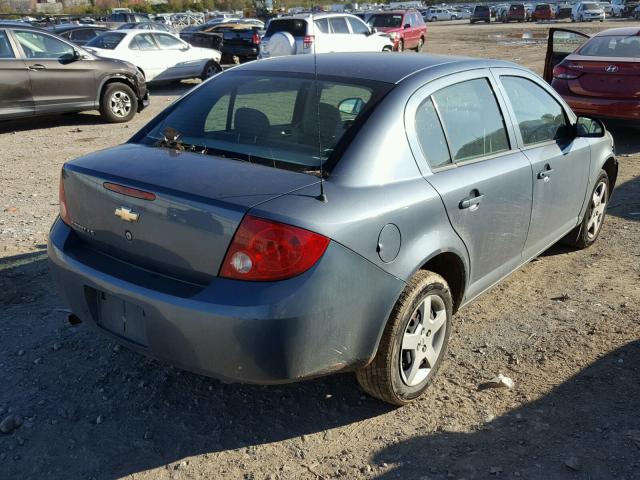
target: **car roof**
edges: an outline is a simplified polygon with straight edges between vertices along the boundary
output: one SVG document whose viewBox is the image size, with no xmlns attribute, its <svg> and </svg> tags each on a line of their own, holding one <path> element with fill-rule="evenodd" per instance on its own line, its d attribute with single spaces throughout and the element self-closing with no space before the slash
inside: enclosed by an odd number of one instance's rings
<svg viewBox="0 0 640 480">
<path fill-rule="evenodd" d="M 57 25 L 52 28 L 52 31 L 56 33 L 77 29 L 84 29 L 88 28 L 104 30 L 108 30 L 108 27 L 92 24 L 74 24 L 70 25 Z"/>
<path fill-rule="evenodd" d="M 620 28 L 608 29 L 594 35 L 599 37 L 604 36 L 636 36 L 640 35 L 640 27 L 624 27 Z M 592 2 L 582 2 L 585 3 L 594 3 Z"/>
<path fill-rule="evenodd" d="M 459 66 L 461 71 L 482 68 L 499 67 L 522 68 L 510 62 L 444 55 L 406 54 L 401 55 L 378 52 L 372 53 L 334 53 L 311 55 L 299 55 L 276 57 L 262 60 L 258 62 L 250 62 L 234 68 L 235 71 L 246 71 L 284 73 L 303 73 L 312 74 L 316 72 L 320 75 L 327 76 L 334 76 L 370 80 L 388 83 L 398 83 L 407 77 L 418 72 L 427 72 L 432 68 L 446 64 L 451 67 Z"/>
</svg>

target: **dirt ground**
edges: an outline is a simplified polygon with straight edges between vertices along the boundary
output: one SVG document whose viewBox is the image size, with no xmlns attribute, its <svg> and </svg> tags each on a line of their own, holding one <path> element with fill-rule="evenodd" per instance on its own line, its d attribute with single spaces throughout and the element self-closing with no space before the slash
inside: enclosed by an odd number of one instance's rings
<svg viewBox="0 0 640 480">
<path fill-rule="evenodd" d="M 451 348 L 437 381 L 423 399 L 397 410 L 364 395 L 351 375 L 340 375 L 291 385 L 271 387 L 230 385 L 175 369 L 120 348 L 86 326 L 68 326 L 63 306 L 48 275 L 45 250 L 46 236 L 57 212 L 58 177 L 61 164 L 82 154 L 121 143 L 190 85 L 178 87 L 154 89 L 150 108 L 128 125 L 104 125 L 93 113 L 0 124 L 0 306 L 0 421 L 13 414 L 21 416 L 24 423 L 11 433 L 0 433 L 0 479 L 109 479 L 113 478 L 160 479 L 224 478 L 239 479 L 326 479 L 330 478 L 439 479 L 510 478 L 543 479 L 638 479 L 640 470 L 640 130 L 626 125 L 611 125 L 620 162 L 620 176 L 598 244 L 584 251 L 570 251 L 556 246 L 455 316 Z M 508 59 L 541 72 L 546 25 L 476 25 L 443 23 L 430 24 L 426 52 Z M 515 381 L 515 388 L 480 390 L 478 386 L 501 372 Z M 621 25 L 621 21 L 576 26 L 589 31 Z"/>
</svg>

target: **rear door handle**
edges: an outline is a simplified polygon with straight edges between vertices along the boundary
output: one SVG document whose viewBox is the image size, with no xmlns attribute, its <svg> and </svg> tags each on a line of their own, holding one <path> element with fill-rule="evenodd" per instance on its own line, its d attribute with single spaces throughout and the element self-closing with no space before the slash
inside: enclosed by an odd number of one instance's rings
<svg viewBox="0 0 640 480">
<path fill-rule="evenodd" d="M 469 209 L 475 207 L 477 207 L 484 197 L 484 194 L 480 194 L 478 193 L 477 195 L 468 197 L 465 198 L 460 201 L 459 206 L 460 209 Z"/>
<path fill-rule="evenodd" d="M 27 66 L 28 70 L 35 71 L 45 70 L 46 68 L 44 65 L 40 64 L 35 64 L 33 65 Z"/>
<path fill-rule="evenodd" d="M 544 170 L 538 172 L 537 177 L 540 180 L 548 181 L 551 175 L 554 171 L 549 165 L 546 165 Z"/>
</svg>

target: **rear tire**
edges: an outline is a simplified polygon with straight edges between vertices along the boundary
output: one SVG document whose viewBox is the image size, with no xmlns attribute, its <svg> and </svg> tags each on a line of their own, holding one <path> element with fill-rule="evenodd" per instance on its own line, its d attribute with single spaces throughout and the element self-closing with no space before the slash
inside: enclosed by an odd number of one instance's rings
<svg viewBox="0 0 640 480">
<path fill-rule="evenodd" d="M 107 86 L 102 95 L 100 103 L 100 112 L 102 117 L 109 123 L 122 123 L 130 121 L 136 115 L 138 104 L 138 99 L 132 88 L 123 83 L 115 82 Z"/>
<path fill-rule="evenodd" d="M 399 406 L 405 405 L 422 395 L 432 382 L 446 354 L 451 329 L 453 304 L 450 290 L 445 280 L 440 275 L 423 270 L 416 273 L 409 282 L 395 305 L 386 325 L 375 357 L 369 365 L 356 371 L 356 377 L 361 387 L 370 395 L 388 403 Z"/>
<path fill-rule="evenodd" d="M 421 37 L 418 44 L 416 48 L 416 52 L 421 53 L 424 46 L 424 39 L 425 38 Z"/>
<path fill-rule="evenodd" d="M 584 249 L 589 247 L 596 241 L 598 237 L 605 219 L 608 202 L 610 195 L 609 179 L 607 173 L 601 169 L 593 190 L 589 199 L 589 205 L 586 210 L 584 216 L 580 225 L 578 226 L 562 239 L 562 243 L 578 249 Z"/>
</svg>

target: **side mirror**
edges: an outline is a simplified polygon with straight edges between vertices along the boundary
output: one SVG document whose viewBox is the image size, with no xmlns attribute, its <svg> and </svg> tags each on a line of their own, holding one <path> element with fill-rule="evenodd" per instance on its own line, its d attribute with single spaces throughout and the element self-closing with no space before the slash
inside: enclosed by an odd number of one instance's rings
<svg viewBox="0 0 640 480">
<path fill-rule="evenodd" d="M 408 29 L 411 28 L 411 25 L 407 23 L 407 24 L 404 25 L 404 29 Z"/>
<path fill-rule="evenodd" d="M 73 51 L 73 60 L 80 60 L 82 59 L 82 55 L 81 52 L 75 49 Z"/>
<path fill-rule="evenodd" d="M 598 119 L 593 118 L 584 116 L 579 116 L 575 125 L 576 131 L 576 137 L 591 138 L 600 138 L 605 135 L 606 129 L 602 121 Z"/>
<path fill-rule="evenodd" d="M 357 115 L 361 112 L 365 105 L 365 102 L 360 98 L 348 98 L 339 103 L 338 109 L 342 113 L 350 115 Z"/>
</svg>

